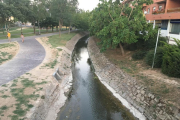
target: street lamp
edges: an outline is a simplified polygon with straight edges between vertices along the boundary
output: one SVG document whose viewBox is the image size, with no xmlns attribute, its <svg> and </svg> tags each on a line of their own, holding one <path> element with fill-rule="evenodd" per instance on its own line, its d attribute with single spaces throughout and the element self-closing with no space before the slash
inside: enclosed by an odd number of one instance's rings
<svg viewBox="0 0 180 120">
<path fill-rule="evenodd" d="M 155 49 L 153 61 L 152 66 L 153 69 L 154 65 L 155 57 L 157 48 L 159 36 L 161 28 L 161 23 L 158 27 L 158 31 L 156 44 Z"/>
</svg>

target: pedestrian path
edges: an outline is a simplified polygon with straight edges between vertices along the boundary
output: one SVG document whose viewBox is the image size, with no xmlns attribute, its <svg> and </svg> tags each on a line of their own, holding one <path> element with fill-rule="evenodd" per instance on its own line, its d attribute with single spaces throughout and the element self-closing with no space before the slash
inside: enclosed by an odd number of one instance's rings
<svg viewBox="0 0 180 120">
<path fill-rule="evenodd" d="M 51 33 L 49 34 L 45 34 L 37 36 L 35 36 L 25 37 L 25 42 L 23 43 L 21 42 L 21 38 L 15 38 L 10 40 L 12 41 L 16 41 L 19 43 L 20 47 L 18 54 L 11 60 L 1 65 L 0 66 L 0 86 L 8 82 L 17 78 L 22 75 L 31 70 L 40 64 L 41 64 L 45 57 L 45 50 L 43 47 L 35 38 L 49 36 L 51 36 L 59 33 Z M 7 39 L 5 40 L 0 40 L 0 44 L 9 42 L 8 41 Z M 67 31 L 65 31 L 61 33 L 65 33 Z"/>
</svg>

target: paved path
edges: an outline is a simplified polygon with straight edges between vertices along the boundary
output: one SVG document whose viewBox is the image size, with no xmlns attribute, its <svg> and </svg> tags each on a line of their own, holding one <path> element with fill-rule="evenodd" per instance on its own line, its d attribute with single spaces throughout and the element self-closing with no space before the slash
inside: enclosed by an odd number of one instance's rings
<svg viewBox="0 0 180 120">
<path fill-rule="evenodd" d="M 19 43 L 20 47 L 18 54 L 11 60 L 1 65 L 0 66 L 0 85 L 2 85 L 8 82 L 17 78 L 22 75 L 31 70 L 40 64 L 41 64 L 45 57 L 45 50 L 43 47 L 35 38 L 49 36 L 51 36 L 59 33 L 51 33 L 49 34 L 45 34 L 37 36 L 35 36 L 25 37 L 25 42 L 23 43 L 21 42 L 21 38 L 16 38 L 12 39 L 12 41 L 16 41 Z M 0 40 L 0 44 L 9 42 L 8 41 L 7 39 L 5 40 Z M 64 33 L 66 32 L 61 32 Z"/>
</svg>

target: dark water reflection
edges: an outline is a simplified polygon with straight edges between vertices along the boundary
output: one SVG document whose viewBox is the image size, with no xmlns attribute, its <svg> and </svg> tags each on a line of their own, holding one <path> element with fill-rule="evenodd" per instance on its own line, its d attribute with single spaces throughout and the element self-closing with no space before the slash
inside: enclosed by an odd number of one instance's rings
<svg viewBox="0 0 180 120">
<path fill-rule="evenodd" d="M 61 109 L 61 111 L 58 116 L 57 120 L 135 120 L 135 119 L 131 113 L 125 108 L 122 105 L 100 82 L 95 75 L 90 66 L 90 62 L 88 62 L 89 56 L 87 50 L 87 45 L 88 37 L 83 37 L 85 38 L 80 39 L 78 43 L 77 43 L 74 51 L 73 62 L 72 71 L 73 69 L 73 79 L 74 81 L 73 88 L 69 96 L 65 106 Z"/>
</svg>

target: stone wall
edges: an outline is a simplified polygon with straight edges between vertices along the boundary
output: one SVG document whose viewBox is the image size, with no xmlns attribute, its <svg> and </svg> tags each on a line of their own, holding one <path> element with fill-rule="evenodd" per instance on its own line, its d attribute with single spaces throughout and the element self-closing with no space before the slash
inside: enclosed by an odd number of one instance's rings
<svg viewBox="0 0 180 120">
<path fill-rule="evenodd" d="M 68 94 L 72 85 L 73 79 L 72 80 L 71 63 L 71 55 L 78 40 L 88 34 L 85 32 L 81 32 L 83 33 L 78 34 L 71 39 L 71 40 L 67 42 L 66 47 L 61 47 L 62 51 L 62 56 L 61 54 L 60 61 L 61 61 L 59 65 L 58 71 L 61 79 L 59 80 L 58 80 L 54 77 L 52 77 L 51 83 L 45 88 L 45 95 L 38 101 L 37 102 L 38 104 L 39 105 L 34 108 L 32 115 L 28 115 L 30 116 L 29 119 L 34 120 L 54 120 L 57 118 L 57 114 L 62 106 L 65 104 L 67 98 L 65 94 Z M 49 73 L 51 74 L 53 75 L 53 73 Z"/>
<path fill-rule="evenodd" d="M 96 37 L 91 37 L 88 42 L 88 49 L 89 55 L 92 61 L 95 71 L 98 77 L 99 76 L 101 81 L 105 82 L 116 91 L 119 95 L 125 99 L 133 106 L 143 114 L 147 119 L 152 120 L 180 120 L 180 114 L 178 109 L 175 109 L 167 106 L 163 100 L 155 98 L 155 96 L 147 91 L 146 87 L 143 86 L 137 83 L 136 80 L 127 74 L 119 68 L 118 68 L 107 59 L 100 51 L 95 42 Z"/>
</svg>

